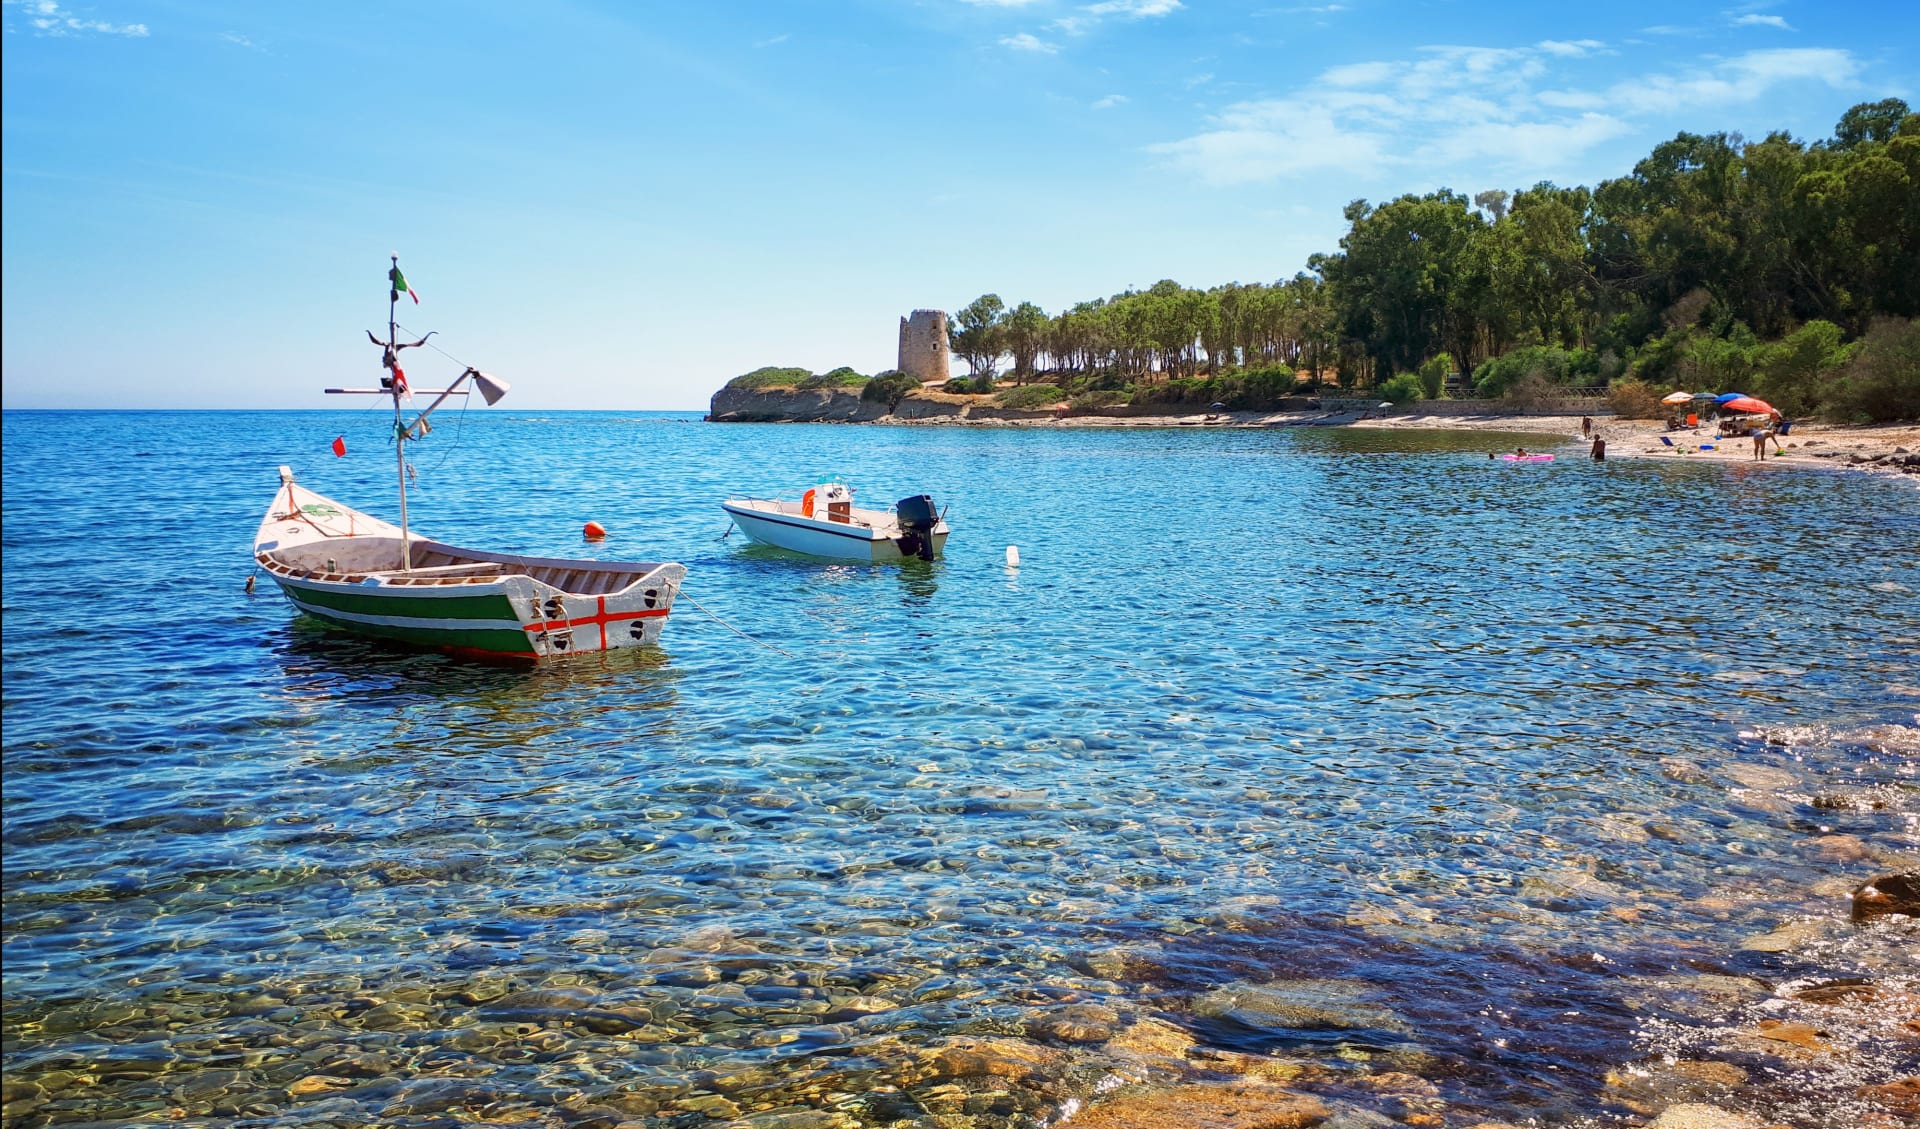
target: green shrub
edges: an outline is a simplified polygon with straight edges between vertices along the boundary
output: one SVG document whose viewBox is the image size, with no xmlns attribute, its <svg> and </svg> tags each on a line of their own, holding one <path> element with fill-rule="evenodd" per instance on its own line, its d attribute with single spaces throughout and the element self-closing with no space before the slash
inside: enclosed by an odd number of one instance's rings
<svg viewBox="0 0 1920 1129">
<path fill-rule="evenodd" d="M 778 387 L 795 387 L 812 377 L 811 371 L 805 368 L 766 366 L 731 379 L 725 387 L 730 390 L 754 390 Z"/>
<path fill-rule="evenodd" d="M 1420 399 L 1423 391 L 1421 375 L 1414 373 L 1399 373 L 1378 386 L 1377 391 L 1382 398 L 1397 404 L 1406 404 Z"/>
<path fill-rule="evenodd" d="M 1528 377 L 1538 377 L 1541 382 L 1555 384 L 1571 383 L 1584 374 L 1583 370 L 1596 363 L 1585 351 L 1569 351 L 1550 346 L 1531 346 L 1511 351 L 1500 357 L 1489 359 L 1475 370 L 1473 382 L 1477 396 L 1488 398 L 1501 398 Z"/>
<path fill-rule="evenodd" d="M 1668 413 L 1667 407 L 1661 403 L 1662 390 L 1638 380 L 1626 379 L 1615 382 L 1608 387 L 1607 398 L 1610 407 L 1616 416 L 1623 419 L 1663 419 Z"/>
<path fill-rule="evenodd" d="M 891 412 L 905 396 L 919 389 L 921 383 L 917 378 L 897 370 L 889 370 L 875 375 L 862 386 L 861 397 L 862 401 L 885 403 Z"/>
<path fill-rule="evenodd" d="M 1629 347 L 1627 353 L 1627 373 L 1631 378 L 1652 384 L 1671 384 L 1679 379 L 1680 362 L 1687 339 L 1687 331 L 1683 329 L 1672 329 L 1660 336 L 1647 340 L 1637 348 Z"/>
<path fill-rule="evenodd" d="M 1690 337 L 1682 348 L 1677 370 L 1678 378 L 1695 391 L 1733 391 L 1752 392 L 1759 342 L 1749 328 L 1742 323 L 1734 323 L 1726 337 L 1699 335 Z"/>
<path fill-rule="evenodd" d="M 1204 378 L 1173 379 L 1139 389 L 1130 402 L 1138 404 L 1181 405 L 1210 403 L 1215 400 L 1216 380 Z"/>
<path fill-rule="evenodd" d="M 1134 391 L 1134 387 L 1124 373 L 1116 369 L 1100 369 L 1068 375 L 1064 380 L 1055 380 L 1070 397 L 1091 391 L 1122 391 L 1130 393 Z"/>
<path fill-rule="evenodd" d="M 1821 408 L 1821 401 L 1834 378 L 1850 361 L 1857 346 L 1842 344 L 1842 333 L 1838 326 L 1823 320 L 1813 320 L 1777 342 L 1759 347 L 1751 353 L 1755 366 L 1752 393 L 1766 400 L 1790 418 L 1810 414 Z"/>
<path fill-rule="evenodd" d="M 1538 370 L 1524 375 L 1507 390 L 1504 399 L 1519 408 L 1542 408 L 1563 393 L 1564 387 L 1551 381 Z"/>
<path fill-rule="evenodd" d="M 1246 370 L 1239 378 L 1239 388 L 1236 396 L 1214 398 L 1238 410 L 1260 411 L 1277 409 L 1280 399 L 1298 394 L 1298 377 L 1289 366 L 1276 365 Z"/>
<path fill-rule="evenodd" d="M 796 387 L 802 390 L 845 388 L 863 388 L 870 378 L 847 366 L 842 366 L 828 372 L 810 376 L 796 383 Z"/>
<path fill-rule="evenodd" d="M 1060 388 L 1051 384 L 1036 384 L 1004 389 L 995 396 L 995 403 L 1000 407 L 1015 410 L 1032 410 L 1048 407 L 1062 400 L 1065 396 Z"/>
<path fill-rule="evenodd" d="M 1876 319 L 1858 345 L 1848 365 L 1830 378 L 1824 391 L 1826 413 L 1841 420 L 1874 422 L 1920 418 L 1920 320 Z"/>
<path fill-rule="evenodd" d="M 1421 390 L 1425 399 L 1440 399 L 1443 395 L 1446 378 L 1453 370 L 1453 361 L 1449 353 L 1442 352 L 1421 366 L 1418 373 Z"/>
<path fill-rule="evenodd" d="M 1130 402 L 1137 404 L 1183 405 L 1205 407 L 1217 402 L 1237 411 L 1258 411 L 1275 410 L 1283 398 L 1297 393 L 1297 376 L 1286 366 L 1268 366 L 1261 368 L 1235 371 L 1227 370 L 1210 377 L 1197 377 L 1171 380 L 1139 389 Z"/>
<path fill-rule="evenodd" d="M 940 386 L 941 391 L 953 394 L 978 394 L 991 393 L 994 389 L 994 383 L 991 377 L 982 375 L 971 378 L 963 377 L 950 379 Z"/>
<path fill-rule="evenodd" d="M 1126 392 L 1107 389 L 1085 392 L 1071 397 L 1069 401 L 1070 407 L 1075 410 L 1086 410 L 1127 404 L 1130 398 Z"/>
</svg>

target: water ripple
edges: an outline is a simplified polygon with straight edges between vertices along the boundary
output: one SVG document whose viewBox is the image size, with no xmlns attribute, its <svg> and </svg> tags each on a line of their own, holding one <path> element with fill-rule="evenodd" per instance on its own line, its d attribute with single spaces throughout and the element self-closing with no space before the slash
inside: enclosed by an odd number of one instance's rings
<svg viewBox="0 0 1920 1129">
<path fill-rule="evenodd" d="M 377 453 L 367 416 L 330 413 L 6 413 L 4 479 L 6 1071 L 40 1089 L 20 1124 L 141 1117 L 162 1106 L 224 1123 L 420 1123 L 460 1110 L 548 1125 L 598 1101 L 631 1114 L 703 1118 L 891 1087 L 928 1040 L 1030 1031 L 1050 1009 L 1087 1004 L 1178 1020 L 1210 1047 L 1321 1060 L 1334 1094 L 1361 1061 L 1415 1071 L 1487 1117 L 1573 1119 L 1611 1108 L 1599 1075 L 1655 1042 L 1697 1048 L 1714 1038 L 1636 987 L 1714 961 L 1729 975 L 1792 975 L 1793 958 L 1739 956 L 1741 940 L 1833 906 L 1831 892 L 1915 851 L 1919 497 L 1896 483 L 1825 473 L 1641 463 L 1490 466 L 1501 437 L 1334 432 L 1082 432 L 699 426 L 621 414 L 470 416 L 449 448 L 423 448 L 415 520 L 437 535 L 521 551 L 670 557 L 690 564 L 689 594 L 773 651 L 684 606 L 655 653 L 618 652 L 527 671 L 404 652 L 319 630 L 266 591 L 243 595 L 247 540 L 283 461 L 319 490 L 385 512 L 387 464 L 317 457 L 334 434 Z M 926 490 L 954 509 L 949 558 L 893 568 L 826 565 L 738 545 L 713 502 L 729 493 L 790 494 L 824 471 L 847 475 L 866 498 Z M 1798 958 L 1886 971 L 1867 940 Z M 878 1098 L 833 1108 L 862 1124 L 907 1116 Z M 605 547 L 570 545 L 587 517 L 616 531 Z M 980 1125 L 1039 1123 L 1040 1106 Z"/>
</svg>

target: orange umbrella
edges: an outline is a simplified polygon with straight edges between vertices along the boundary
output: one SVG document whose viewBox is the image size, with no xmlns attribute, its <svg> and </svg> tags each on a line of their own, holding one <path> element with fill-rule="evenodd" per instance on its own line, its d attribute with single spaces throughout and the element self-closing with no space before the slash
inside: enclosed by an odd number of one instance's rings
<svg viewBox="0 0 1920 1129">
<path fill-rule="evenodd" d="M 1741 396 L 1718 405 L 1722 412 L 1730 412 L 1744 414 L 1761 414 L 1776 416 L 1781 414 L 1770 404 L 1762 400 L 1748 396 Z"/>
<path fill-rule="evenodd" d="M 1694 394 L 1683 391 L 1675 391 L 1663 398 L 1661 402 L 1668 405 L 1676 405 L 1690 402 L 1694 398 Z"/>
</svg>

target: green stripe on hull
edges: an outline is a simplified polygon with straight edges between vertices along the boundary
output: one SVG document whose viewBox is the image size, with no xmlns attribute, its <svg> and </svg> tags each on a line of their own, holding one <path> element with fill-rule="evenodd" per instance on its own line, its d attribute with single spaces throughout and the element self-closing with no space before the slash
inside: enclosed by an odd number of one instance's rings
<svg viewBox="0 0 1920 1129">
<path fill-rule="evenodd" d="M 537 657 L 526 632 L 517 630 L 477 628 L 470 629 L 420 628 L 388 624 L 369 623 L 331 616 L 308 607 L 303 612 L 326 624 L 360 634 L 429 647 L 462 648 L 493 653 Z"/>
<path fill-rule="evenodd" d="M 519 622 L 520 618 L 504 594 L 449 596 L 404 596 L 380 594 L 375 588 L 365 592 L 285 585 L 304 604 L 368 615 L 447 620 L 464 619 L 493 622 Z"/>
</svg>

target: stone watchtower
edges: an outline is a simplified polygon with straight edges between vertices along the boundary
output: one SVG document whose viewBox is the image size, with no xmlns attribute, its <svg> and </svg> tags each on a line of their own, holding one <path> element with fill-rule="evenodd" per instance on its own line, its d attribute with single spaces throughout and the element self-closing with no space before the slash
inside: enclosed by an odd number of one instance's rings
<svg viewBox="0 0 1920 1129">
<path fill-rule="evenodd" d="M 914 310 L 910 317 L 901 317 L 897 369 L 922 381 L 944 381 L 950 378 L 950 359 L 947 315 L 941 310 Z"/>
</svg>

